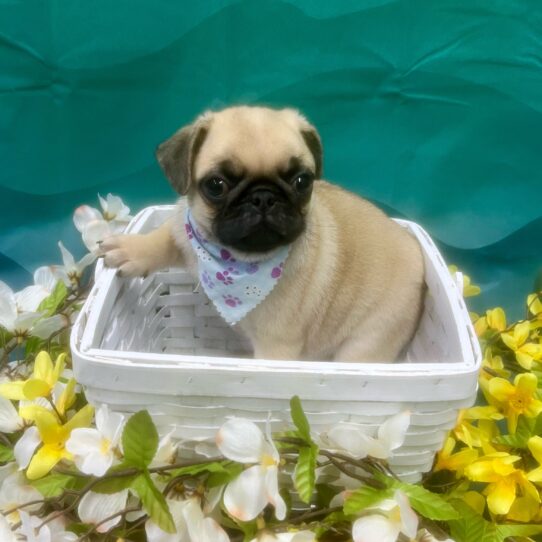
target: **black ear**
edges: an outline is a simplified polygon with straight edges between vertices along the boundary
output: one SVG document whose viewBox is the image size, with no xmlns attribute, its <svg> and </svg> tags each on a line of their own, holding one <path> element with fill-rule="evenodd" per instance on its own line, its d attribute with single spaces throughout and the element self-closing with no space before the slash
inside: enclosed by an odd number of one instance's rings
<svg viewBox="0 0 542 542">
<path fill-rule="evenodd" d="M 315 163 L 315 171 L 316 179 L 320 179 L 322 177 L 323 167 L 323 149 L 320 137 L 316 129 L 312 125 L 308 124 L 308 128 L 304 127 L 301 129 L 301 133 L 306 144 L 313 156 Z"/>
<path fill-rule="evenodd" d="M 203 143 L 208 132 L 208 123 L 198 119 L 192 124 L 182 128 L 167 140 L 158 146 L 156 153 L 157 159 L 164 173 L 176 191 L 182 195 L 187 194 L 192 178 L 192 170 L 195 159 Z"/>
</svg>

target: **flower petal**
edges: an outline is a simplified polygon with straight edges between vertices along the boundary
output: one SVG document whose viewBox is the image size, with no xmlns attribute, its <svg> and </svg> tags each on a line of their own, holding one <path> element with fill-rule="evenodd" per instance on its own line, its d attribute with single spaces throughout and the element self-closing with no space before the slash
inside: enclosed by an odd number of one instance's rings
<svg viewBox="0 0 542 542">
<path fill-rule="evenodd" d="M 82 455 L 98 450 L 100 450 L 102 441 L 102 435 L 96 429 L 90 428 L 76 428 L 71 433 L 69 438 L 66 442 L 66 449 L 75 456 Z"/>
<path fill-rule="evenodd" d="M 216 437 L 216 443 L 221 453 L 228 459 L 242 463 L 255 463 L 260 461 L 265 449 L 265 439 L 263 434 L 256 424 L 248 420 L 240 418 L 232 418 L 223 424 L 219 430 Z"/>
<path fill-rule="evenodd" d="M 87 205 L 82 205 L 77 208 L 74 213 L 73 217 L 73 221 L 75 226 L 78 231 L 82 233 L 87 224 L 93 221 L 99 220 L 103 220 L 102 215 L 98 209 L 91 207 Z"/>
<path fill-rule="evenodd" d="M 50 294 L 56 286 L 58 279 L 54 274 L 52 266 L 41 266 L 35 270 L 33 277 L 35 284 L 42 287 L 46 291 Z"/>
<path fill-rule="evenodd" d="M 5 433 L 12 433 L 23 428 L 23 421 L 18 414 L 12 402 L 5 398 L 0 396 L 0 432 Z"/>
<path fill-rule="evenodd" d="M 346 423 L 341 423 L 331 428 L 327 433 L 327 437 L 331 445 L 339 448 L 347 452 L 354 457 L 361 459 L 367 456 L 370 447 L 374 439 L 367 434 L 369 429 L 361 425 Z"/>
<path fill-rule="evenodd" d="M 43 339 L 47 339 L 53 334 L 65 327 L 70 323 L 65 316 L 61 314 L 58 314 L 51 317 L 40 320 L 34 325 L 31 331 L 31 334 L 36 337 Z"/>
<path fill-rule="evenodd" d="M 236 479 L 228 484 L 224 493 L 224 505 L 229 513 L 234 517 L 242 521 L 249 521 L 255 518 L 264 509 L 268 502 L 266 492 L 266 468 L 259 465 L 255 465 L 242 472 Z"/>
<path fill-rule="evenodd" d="M 278 520 L 283 520 L 286 515 L 286 505 L 279 492 L 278 481 L 278 469 L 275 465 L 267 468 L 266 478 L 265 482 L 266 488 L 266 500 L 275 507 L 275 515 Z"/>
<path fill-rule="evenodd" d="M 0 513 L 0 540 L 3 542 L 17 542 L 16 534 L 12 531 L 10 526 L 6 518 Z"/>
<path fill-rule="evenodd" d="M 41 444 L 38 429 L 34 426 L 28 428 L 14 446 L 14 453 L 15 459 L 20 469 L 25 469 L 28 465 L 37 447 Z"/>
<path fill-rule="evenodd" d="M 7 382 L 0 384 L 0 396 L 13 400 L 24 400 L 25 396 L 23 390 L 26 381 L 13 381 L 11 382 Z"/>
<path fill-rule="evenodd" d="M 538 436 L 533 436 L 528 441 L 528 447 L 531 452 L 533 456 L 538 462 L 542 466 L 542 437 Z"/>
<path fill-rule="evenodd" d="M 398 536 L 400 532 L 399 526 L 383 516 L 379 515 L 369 515 L 356 520 L 353 525 L 352 535 L 354 542 L 396 542 Z"/>
<path fill-rule="evenodd" d="M 380 427 L 378 433 L 378 438 L 390 452 L 402 446 L 404 442 L 408 428 L 410 424 L 410 411 L 405 411 L 393 416 L 384 422 Z"/>
<path fill-rule="evenodd" d="M 149 519 L 145 524 L 145 530 L 147 538 L 147 542 L 191 542 L 183 511 L 186 505 L 186 501 L 182 501 L 167 499 L 167 503 L 173 519 L 177 532 L 172 534 L 164 532 L 153 520 Z"/>
<path fill-rule="evenodd" d="M 60 240 L 58 243 L 62 256 L 64 266 L 66 271 L 69 273 L 75 270 L 75 260 L 73 256 L 65 247 Z"/>
<path fill-rule="evenodd" d="M 8 285 L 1 281 L 0 282 L 0 325 L 9 331 L 13 331 L 13 324 L 17 316 L 17 311 L 14 293 Z"/>
<path fill-rule="evenodd" d="M 504 515 L 508 513 L 516 497 L 516 490 L 514 480 L 503 478 L 495 483 L 487 487 L 487 501 L 489 510 L 494 514 L 500 515 Z"/>
<path fill-rule="evenodd" d="M 411 507 L 408 497 L 402 491 L 396 491 L 394 497 L 394 498 L 399 506 L 402 526 L 401 527 L 401 531 L 409 538 L 415 538 L 418 528 L 418 517 Z"/>
<path fill-rule="evenodd" d="M 93 221 L 87 224 L 83 230 L 82 237 L 84 243 L 90 253 L 95 254 L 99 251 L 99 243 L 112 234 L 111 228 L 105 220 L 102 219 Z"/>
<path fill-rule="evenodd" d="M 46 444 L 38 450 L 29 463 L 26 475 L 29 480 L 35 480 L 41 478 L 51 471 L 51 470 L 63 457 L 62 450 L 58 450 Z"/>
<path fill-rule="evenodd" d="M 17 307 L 20 312 L 36 312 L 42 301 L 50 295 L 50 292 L 46 290 L 41 286 L 37 285 L 31 285 L 16 293 L 15 298 Z"/>
<path fill-rule="evenodd" d="M 112 494 L 100 494 L 90 491 L 83 496 L 78 506 L 78 515 L 82 522 L 96 525 L 100 523 L 109 516 L 121 511 L 125 508 L 128 495 L 128 489 Z M 120 522 L 122 517 L 118 516 L 98 526 L 96 530 L 100 533 L 105 533 Z"/>
</svg>

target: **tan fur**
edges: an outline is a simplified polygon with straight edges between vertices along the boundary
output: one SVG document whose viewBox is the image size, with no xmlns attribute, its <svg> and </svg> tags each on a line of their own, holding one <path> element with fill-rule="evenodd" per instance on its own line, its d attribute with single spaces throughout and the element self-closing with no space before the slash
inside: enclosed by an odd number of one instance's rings
<svg viewBox="0 0 542 542">
<path fill-rule="evenodd" d="M 292 245 L 281 279 L 268 297 L 238 324 L 253 343 L 255 358 L 357 361 L 393 361 L 413 335 L 420 315 L 424 284 L 423 256 L 416 240 L 367 201 L 324 181 L 316 181 L 306 212 L 306 231 Z M 184 180 L 188 196 L 180 200 L 174 218 L 152 233 L 141 236 L 119 236 L 106 240 L 103 245 L 106 265 L 119 267 L 121 274 L 132 276 L 143 274 L 181 262 L 196 274 L 197 262 L 184 230 L 184 211 L 188 203 L 199 227 L 212 239 L 211 225 L 213 211 L 198 193 L 193 180 L 200 177 L 223 158 L 235 161 L 252 173 L 265 174 L 283 166 L 290 156 L 297 156 L 313 166 L 318 159 L 317 153 L 307 142 L 317 140 L 305 137 L 315 129 L 294 110 L 277 111 L 265 108 L 239 107 L 204 116 L 206 136 L 188 168 L 190 178 Z M 249 259 L 247 255 L 236 253 L 237 257 Z"/>
</svg>

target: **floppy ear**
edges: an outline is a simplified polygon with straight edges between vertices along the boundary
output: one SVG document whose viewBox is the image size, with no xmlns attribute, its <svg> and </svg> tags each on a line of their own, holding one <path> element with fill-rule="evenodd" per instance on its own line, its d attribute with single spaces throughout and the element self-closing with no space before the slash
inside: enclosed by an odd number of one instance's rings
<svg viewBox="0 0 542 542">
<path fill-rule="evenodd" d="M 210 114 L 204 114 L 193 123 L 179 130 L 167 140 L 158 146 L 156 153 L 157 159 L 164 173 L 176 191 L 182 195 L 187 194 L 192 178 L 193 165 L 196 157 L 203 143 L 208 132 L 209 126 Z"/>
<path fill-rule="evenodd" d="M 308 128 L 301 128 L 301 133 L 306 143 L 314 158 L 315 164 L 315 171 L 316 179 L 320 179 L 322 177 L 323 169 L 323 149 L 320 137 L 315 127 L 311 125 L 307 122 Z"/>
<path fill-rule="evenodd" d="M 294 109 L 286 109 L 284 110 L 290 119 L 293 118 L 296 125 L 300 131 L 303 138 L 314 159 L 315 165 L 315 174 L 317 179 L 321 178 L 323 170 L 323 149 L 320 137 L 316 129 L 304 116 Z"/>
</svg>

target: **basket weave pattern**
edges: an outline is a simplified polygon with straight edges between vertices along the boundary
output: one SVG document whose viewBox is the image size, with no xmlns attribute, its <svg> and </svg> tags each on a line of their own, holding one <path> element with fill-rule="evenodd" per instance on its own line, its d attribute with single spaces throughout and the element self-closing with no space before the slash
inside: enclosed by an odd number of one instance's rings
<svg viewBox="0 0 542 542">
<path fill-rule="evenodd" d="M 390 416 L 407 409 L 411 411 L 411 422 L 405 442 L 390 461 L 392 467 L 405 481 L 416 481 L 431 468 L 435 452 L 441 447 L 447 431 L 455 425 L 459 409 L 471 406 L 475 399 L 481 355 L 461 294 L 429 236 L 418 226 L 409 222 L 397 221 L 419 239 L 425 255 L 427 292 L 423 315 L 417 332 L 407 351 L 405 363 L 377 364 L 252 360 L 249 342 L 223 321 L 190 275 L 180 268 L 156 273 L 144 279 L 122 280 L 111 270 L 98 270 L 96 283 L 74 327 L 72 341 L 75 376 L 85 387 L 89 403 L 108 403 L 112 410 L 127 413 L 147 408 L 162 432 L 174 429 L 186 454 L 210 450 L 217 429 L 229 416 L 240 416 L 262 424 L 269 420 L 274 431 L 289 426 L 289 398 L 295 394 L 300 396 L 314 433 L 320 433 L 340 422 L 348 422 L 376 428 Z M 132 221 L 129 232 L 145 232 L 162 223 L 173 210 L 170 205 L 145 209 Z"/>
</svg>

